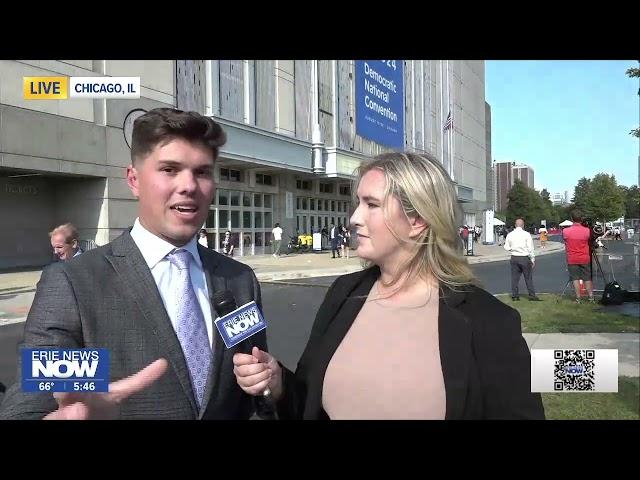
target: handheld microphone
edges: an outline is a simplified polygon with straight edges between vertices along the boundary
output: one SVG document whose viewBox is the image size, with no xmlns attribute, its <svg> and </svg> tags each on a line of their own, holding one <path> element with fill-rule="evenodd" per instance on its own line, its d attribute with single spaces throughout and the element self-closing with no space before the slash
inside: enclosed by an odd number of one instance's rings
<svg viewBox="0 0 640 480">
<path fill-rule="evenodd" d="M 238 309 L 237 303 L 233 294 L 230 290 L 216 291 L 212 297 L 214 309 L 220 319 Z M 270 400 L 270 389 L 267 387 L 263 393 L 263 397 L 254 397 L 257 411 L 259 417 L 269 419 L 275 419 L 275 410 L 271 404 Z"/>
<path fill-rule="evenodd" d="M 233 294 L 230 290 L 221 291 L 215 292 L 212 298 L 214 308 L 219 317 L 222 317 L 230 313 L 234 310 L 238 308 L 235 298 Z"/>
</svg>

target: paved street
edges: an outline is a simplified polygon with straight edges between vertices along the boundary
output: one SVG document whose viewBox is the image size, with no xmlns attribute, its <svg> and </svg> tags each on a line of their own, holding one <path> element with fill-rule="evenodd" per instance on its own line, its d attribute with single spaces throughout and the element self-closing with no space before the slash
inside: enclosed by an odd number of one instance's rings
<svg viewBox="0 0 640 480">
<path fill-rule="evenodd" d="M 298 265 L 296 271 L 290 270 L 290 266 L 283 265 L 287 259 L 253 259 L 260 264 L 263 272 L 268 271 L 268 276 L 273 276 L 278 270 L 303 274 L 313 270 L 313 263 L 322 265 L 322 276 L 261 282 L 265 317 L 268 323 L 268 339 L 271 351 L 288 367 L 294 369 L 306 343 L 313 320 L 328 287 L 335 280 L 336 275 L 325 275 L 330 271 L 326 265 L 334 265 L 333 270 L 360 268 L 358 260 L 335 259 L 307 254 L 296 259 L 292 257 L 288 259 L 290 265 Z M 15 380 L 15 363 L 18 343 L 21 339 L 24 326 L 23 322 L 34 296 L 33 286 L 27 282 L 9 287 L 5 278 L 5 286 L 0 285 L 0 383 L 9 384 Z M 538 293 L 561 293 L 565 287 L 567 277 L 565 256 L 563 250 L 555 251 L 538 256 L 534 273 L 534 281 Z M 495 259 L 508 257 L 497 248 L 484 248 L 484 259 L 493 257 L 494 261 L 472 263 L 471 267 L 486 289 L 493 294 L 510 292 L 509 261 Z M 607 252 L 616 255 L 626 252 L 633 252 L 633 245 L 622 242 L 609 243 Z M 632 280 L 637 279 L 631 268 L 615 270 L 617 278 L 628 276 Z M 21 277 L 39 279 L 39 272 L 31 272 Z M 542 338 L 530 337 L 527 342 L 541 342 Z M 525 291 L 524 280 L 521 279 L 521 290 Z M 610 268 L 609 264 L 603 262 L 603 268 Z M 631 344 L 624 349 L 633 349 L 635 345 Z M 603 283 L 598 278 L 597 287 Z"/>
</svg>

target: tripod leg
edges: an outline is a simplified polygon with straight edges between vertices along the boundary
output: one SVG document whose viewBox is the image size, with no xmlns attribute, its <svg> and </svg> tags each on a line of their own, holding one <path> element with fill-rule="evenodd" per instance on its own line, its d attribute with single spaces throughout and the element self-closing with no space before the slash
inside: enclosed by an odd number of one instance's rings
<svg viewBox="0 0 640 480">
<path fill-rule="evenodd" d="M 558 298 L 558 302 L 560 299 L 565 297 L 566 291 L 570 284 L 571 285 L 572 285 L 572 281 L 570 278 L 565 285 L 565 286 L 559 299 Z"/>
</svg>

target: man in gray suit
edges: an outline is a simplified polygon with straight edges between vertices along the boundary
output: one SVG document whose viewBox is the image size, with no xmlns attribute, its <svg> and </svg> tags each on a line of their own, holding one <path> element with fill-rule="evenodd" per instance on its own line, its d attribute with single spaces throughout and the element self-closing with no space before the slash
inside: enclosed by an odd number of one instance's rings
<svg viewBox="0 0 640 480">
<path fill-rule="evenodd" d="M 107 418 L 140 419 L 248 419 L 254 411 L 253 400 L 236 384 L 232 359 L 235 352 L 250 353 L 253 346 L 266 349 L 266 335 L 264 330 L 227 350 L 213 323 L 216 316 L 210 301 L 215 291 L 231 290 L 238 306 L 254 300 L 261 309 L 260 287 L 253 272 L 249 267 L 199 245 L 194 237 L 205 221 L 215 190 L 213 171 L 219 148 L 226 142 L 226 135 L 216 122 L 196 113 L 162 108 L 153 110 L 136 119 L 133 130 L 131 152 L 132 163 L 127 170 L 127 180 L 132 193 L 139 199 L 138 216 L 133 227 L 112 242 L 68 261 L 55 264 L 44 270 L 25 325 L 24 346 L 31 348 L 107 348 L 110 353 L 110 393 L 22 393 L 19 383 L 8 389 L 0 410 L 0 418 L 30 419 Z"/>
</svg>

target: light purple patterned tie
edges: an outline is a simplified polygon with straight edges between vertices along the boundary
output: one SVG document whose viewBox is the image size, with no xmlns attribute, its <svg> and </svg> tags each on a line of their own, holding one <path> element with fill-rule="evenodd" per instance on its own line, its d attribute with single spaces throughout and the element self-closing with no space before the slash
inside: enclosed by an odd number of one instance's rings
<svg viewBox="0 0 640 480">
<path fill-rule="evenodd" d="M 182 249 L 168 255 L 168 260 L 178 268 L 177 315 L 177 335 L 182 347 L 189 370 L 192 385 L 198 405 L 201 408 L 212 354 L 203 314 L 190 279 L 189 267 L 193 257 L 189 251 Z"/>
</svg>

